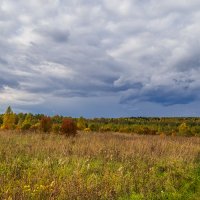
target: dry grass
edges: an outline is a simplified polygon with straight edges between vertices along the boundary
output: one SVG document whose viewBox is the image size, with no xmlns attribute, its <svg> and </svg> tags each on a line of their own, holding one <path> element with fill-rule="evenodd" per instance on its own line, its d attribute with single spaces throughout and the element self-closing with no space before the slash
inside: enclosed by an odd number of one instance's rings
<svg viewBox="0 0 200 200">
<path fill-rule="evenodd" d="M 80 133 L 74 138 L 66 138 L 63 136 L 43 134 L 20 134 L 9 132 L 0 132 L 0 199 L 105 199 L 182 199 L 198 199 L 200 186 L 200 138 L 144 136 L 110 133 L 92 133 L 88 134 Z"/>
</svg>

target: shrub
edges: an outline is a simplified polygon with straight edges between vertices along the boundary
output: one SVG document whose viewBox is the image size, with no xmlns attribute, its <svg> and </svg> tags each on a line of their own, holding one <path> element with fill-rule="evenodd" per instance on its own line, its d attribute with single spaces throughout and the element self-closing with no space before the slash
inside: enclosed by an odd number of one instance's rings
<svg viewBox="0 0 200 200">
<path fill-rule="evenodd" d="M 64 118 L 62 122 L 61 129 L 61 133 L 67 136 L 75 136 L 77 133 L 77 127 L 75 123 L 72 119 L 66 118 Z"/>
<path fill-rule="evenodd" d="M 192 136 L 191 131 L 189 127 L 186 123 L 184 123 L 180 124 L 180 126 L 178 127 L 179 133 L 179 135 L 184 136 L 191 136 L 191 134 Z"/>
<path fill-rule="evenodd" d="M 129 127 L 127 126 L 123 127 L 121 127 L 119 128 L 119 132 L 123 133 L 127 133 L 131 132 Z"/>
<path fill-rule="evenodd" d="M 88 128 L 88 125 L 86 121 L 83 117 L 80 117 L 77 122 L 77 129 L 80 130 L 85 130 L 83 129 Z"/>
<path fill-rule="evenodd" d="M 41 118 L 40 123 L 40 127 L 41 131 L 46 132 L 50 132 L 52 127 L 52 122 L 50 117 L 45 116 Z"/>
<path fill-rule="evenodd" d="M 90 128 L 86 128 L 85 127 L 84 132 L 88 132 L 86 133 L 91 132 L 91 129 Z"/>
<path fill-rule="evenodd" d="M 59 133 L 61 128 L 60 124 L 53 124 L 52 127 L 52 132 L 57 133 Z"/>
<path fill-rule="evenodd" d="M 23 123 L 21 127 L 21 130 L 24 131 L 25 131 L 30 129 L 31 125 L 30 123 Z"/>
<path fill-rule="evenodd" d="M 112 129 L 110 125 L 108 124 L 101 126 L 100 129 L 101 132 L 108 132 L 112 131 Z"/>
<path fill-rule="evenodd" d="M 30 130 L 34 132 L 41 130 L 40 129 L 40 123 L 39 122 L 35 124 L 30 127 Z"/>
<path fill-rule="evenodd" d="M 99 126 L 96 124 L 90 124 L 89 127 L 91 131 L 99 131 Z"/>
</svg>

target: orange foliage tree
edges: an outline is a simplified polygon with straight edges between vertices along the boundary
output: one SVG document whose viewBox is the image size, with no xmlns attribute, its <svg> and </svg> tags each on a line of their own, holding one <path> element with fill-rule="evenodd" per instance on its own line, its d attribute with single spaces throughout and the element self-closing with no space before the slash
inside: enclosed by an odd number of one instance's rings
<svg viewBox="0 0 200 200">
<path fill-rule="evenodd" d="M 77 128 L 76 124 L 72 119 L 68 118 L 64 118 L 62 122 L 61 129 L 61 133 L 62 133 L 67 136 L 75 136 L 77 133 Z"/>
<path fill-rule="evenodd" d="M 52 121 L 50 117 L 46 116 L 45 116 L 41 118 L 40 123 L 40 127 L 41 131 L 46 132 L 50 132 L 52 127 Z"/>
</svg>

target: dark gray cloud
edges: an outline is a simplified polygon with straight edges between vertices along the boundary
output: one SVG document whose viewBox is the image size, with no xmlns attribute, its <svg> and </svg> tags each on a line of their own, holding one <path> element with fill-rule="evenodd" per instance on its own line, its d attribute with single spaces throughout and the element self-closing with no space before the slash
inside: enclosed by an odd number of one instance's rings
<svg viewBox="0 0 200 200">
<path fill-rule="evenodd" d="M 160 104 L 164 106 L 170 106 L 180 104 L 188 104 L 199 100 L 200 83 L 199 79 L 200 69 L 200 61 L 199 57 L 200 51 L 200 27 L 199 23 L 200 15 L 200 2 L 196 0 L 187 1 L 179 0 L 175 1 L 170 0 L 163 2 L 156 0 L 149 1 L 143 0 L 112 0 L 108 1 L 92 0 L 65 1 L 59 0 L 33 0 L 27 1 L 1 0 L 0 5 L 0 91 L 0 104 L 8 103 L 20 106 L 25 105 L 42 104 L 56 97 L 64 101 L 69 98 L 99 98 L 110 97 L 117 99 L 120 104 L 131 105 L 141 102 Z"/>
</svg>

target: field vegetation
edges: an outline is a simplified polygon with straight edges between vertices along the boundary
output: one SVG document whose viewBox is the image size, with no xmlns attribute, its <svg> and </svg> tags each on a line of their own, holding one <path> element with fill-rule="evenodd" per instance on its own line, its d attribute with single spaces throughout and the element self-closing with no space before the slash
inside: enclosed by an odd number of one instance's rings
<svg viewBox="0 0 200 200">
<path fill-rule="evenodd" d="M 159 136 L 134 135 L 119 133 L 105 133 L 89 132 L 91 133 L 80 132 L 74 137 L 69 137 L 52 133 L 21 132 L 1 130 L 0 135 L 0 199 L 77 199 L 94 199 L 145 200 L 157 199 L 162 200 L 168 199 L 173 200 L 198 200 L 200 195 L 200 137 L 176 137 L 163 135 Z"/>
</svg>

